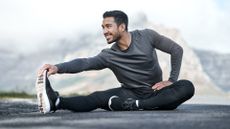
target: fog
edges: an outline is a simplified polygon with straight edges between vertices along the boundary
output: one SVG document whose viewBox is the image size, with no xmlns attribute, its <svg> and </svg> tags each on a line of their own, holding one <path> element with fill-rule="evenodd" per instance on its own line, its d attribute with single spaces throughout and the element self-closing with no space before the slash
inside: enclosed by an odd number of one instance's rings
<svg viewBox="0 0 230 129">
<path fill-rule="evenodd" d="M 48 47 L 55 43 L 55 41 L 63 38 L 70 38 L 76 36 L 80 33 L 102 33 L 100 30 L 103 12 L 107 10 L 113 10 L 115 9 L 122 10 L 128 14 L 131 22 L 133 20 L 136 13 L 141 12 L 145 13 L 150 21 L 157 24 L 162 24 L 168 27 L 177 28 L 190 46 L 196 48 L 217 51 L 223 53 L 230 53 L 230 44 L 228 43 L 230 40 L 229 34 L 230 28 L 230 2 L 226 0 L 205 0 L 201 1 L 197 0 L 190 0 L 186 1 L 180 0 L 176 0 L 172 1 L 168 0 L 141 0 L 143 1 L 135 0 L 118 0 L 114 1 L 110 0 L 99 0 L 95 1 L 89 0 L 80 1 L 72 0 L 19 0 L 0 0 L 0 49 L 7 49 L 14 51 L 25 53 L 39 50 L 40 46 L 46 46 Z"/>
</svg>

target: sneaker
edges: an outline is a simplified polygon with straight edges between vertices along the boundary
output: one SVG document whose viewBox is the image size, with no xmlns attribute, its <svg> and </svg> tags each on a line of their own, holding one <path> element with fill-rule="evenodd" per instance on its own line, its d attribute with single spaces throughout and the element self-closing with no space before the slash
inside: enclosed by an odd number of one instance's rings
<svg viewBox="0 0 230 129">
<path fill-rule="evenodd" d="M 136 103 L 136 99 L 135 101 L 133 98 L 129 98 L 123 102 L 122 105 L 123 110 L 128 111 L 134 111 L 139 110 L 139 109 Z"/>
<path fill-rule="evenodd" d="M 117 96 L 114 96 L 110 97 L 108 104 L 109 109 L 112 111 L 130 111 L 139 110 L 138 106 L 136 104 L 136 100 L 135 100 L 131 98 L 129 98 L 125 100 L 122 99 Z"/>
<path fill-rule="evenodd" d="M 120 100 L 118 96 L 112 96 L 109 98 L 108 105 L 109 109 L 112 111 L 118 111 L 122 109 L 121 106 L 121 102 L 118 100 Z"/>
<path fill-rule="evenodd" d="M 36 83 L 36 87 L 38 103 L 38 107 L 40 111 L 40 112 L 45 114 L 49 112 L 55 112 L 57 110 L 56 105 L 58 105 L 59 101 L 59 96 L 58 92 L 55 92 L 52 88 L 48 79 L 47 72 L 47 70 L 42 74 L 43 75 L 38 77 Z"/>
</svg>

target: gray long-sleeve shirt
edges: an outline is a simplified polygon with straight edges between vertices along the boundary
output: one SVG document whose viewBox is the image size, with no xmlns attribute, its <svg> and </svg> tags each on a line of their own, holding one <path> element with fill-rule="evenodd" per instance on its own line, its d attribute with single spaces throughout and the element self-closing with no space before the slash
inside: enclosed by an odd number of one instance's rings
<svg viewBox="0 0 230 129">
<path fill-rule="evenodd" d="M 88 70 L 98 70 L 102 69 L 107 68 L 111 69 L 123 87 L 134 89 L 140 89 L 144 91 L 151 89 L 151 86 L 156 83 L 162 81 L 162 71 L 159 65 L 156 52 L 156 48 L 171 55 L 171 70 L 169 80 L 175 82 L 178 78 L 182 60 L 183 50 L 180 46 L 173 41 L 161 35 L 154 31 L 149 29 L 143 30 L 137 30 L 130 32 L 132 38 L 131 43 L 128 49 L 124 51 L 121 51 L 116 42 L 112 47 L 108 49 L 104 49 L 96 56 L 88 58 L 78 58 L 74 60 L 56 65 L 58 68 L 58 73 L 76 73 Z"/>
</svg>

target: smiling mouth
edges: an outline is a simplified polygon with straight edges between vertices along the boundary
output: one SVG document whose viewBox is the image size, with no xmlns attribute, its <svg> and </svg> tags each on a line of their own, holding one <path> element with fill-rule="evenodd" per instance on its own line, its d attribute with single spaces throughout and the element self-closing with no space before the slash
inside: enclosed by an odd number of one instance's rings
<svg viewBox="0 0 230 129">
<path fill-rule="evenodd" d="M 111 35 L 105 35 L 105 37 L 107 40 L 111 38 Z"/>
</svg>

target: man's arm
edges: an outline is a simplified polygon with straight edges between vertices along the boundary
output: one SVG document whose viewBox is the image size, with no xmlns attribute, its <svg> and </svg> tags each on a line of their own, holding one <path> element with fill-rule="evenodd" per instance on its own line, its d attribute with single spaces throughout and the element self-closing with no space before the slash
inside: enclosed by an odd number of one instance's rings
<svg viewBox="0 0 230 129">
<path fill-rule="evenodd" d="M 100 56 L 94 56 L 96 57 L 85 58 L 81 58 L 75 59 L 71 61 L 58 64 L 55 65 L 58 69 L 57 73 L 76 73 L 89 70 L 98 70 L 102 69 L 106 67 L 104 62 L 103 61 Z"/>
<path fill-rule="evenodd" d="M 48 64 L 43 65 L 39 71 L 38 72 L 38 76 L 41 76 L 44 71 L 47 70 L 48 70 L 48 75 L 50 75 L 58 73 L 76 73 L 88 70 L 99 70 L 105 68 L 106 68 L 105 62 L 102 58 L 101 53 L 98 55 L 93 57 L 87 58 L 78 58 L 71 61 L 58 64 L 54 65 Z"/>
<path fill-rule="evenodd" d="M 177 81 L 179 74 L 181 66 L 182 58 L 183 54 L 183 50 L 181 46 L 176 43 L 172 40 L 164 36 L 159 34 L 156 32 L 152 30 L 149 30 L 153 38 L 151 39 L 153 40 L 152 43 L 153 47 L 167 53 L 171 55 L 171 69 L 170 76 L 168 80 L 172 82 L 173 82 Z"/>
<path fill-rule="evenodd" d="M 171 55 L 171 69 L 170 76 L 168 80 L 172 82 L 173 82 L 177 81 L 180 71 L 182 59 L 183 54 L 183 50 L 181 46 L 180 46 L 176 43 L 170 39 L 164 36 L 160 35 L 159 36 L 159 41 L 156 42 L 155 45 L 156 48 L 167 53 Z"/>
<path fill-rule="evenodd" d="M 180 71 L 182 59 L 183 54 L 183 50 L 182 47 L 170 39 L 164 36 L 160 35 L 156 32 L 152 30 L 149 30 L 151 34 L 152 39 L 152 43 L 153 47 L 167 53 L 171 55 L 171 67 L 170 76 L 168 80 L 169 81 L 164 81 L 160 84 L 166 85 L 169 85 L 176 81 L 177 81 Z M 157 85 L 153 88 L 158 87 L 159 84 L 155 84 Z"/>
</svg>

